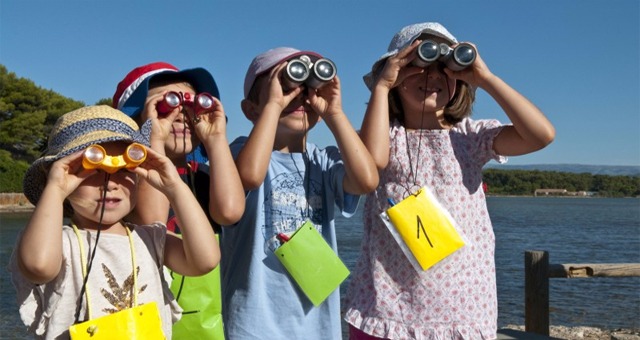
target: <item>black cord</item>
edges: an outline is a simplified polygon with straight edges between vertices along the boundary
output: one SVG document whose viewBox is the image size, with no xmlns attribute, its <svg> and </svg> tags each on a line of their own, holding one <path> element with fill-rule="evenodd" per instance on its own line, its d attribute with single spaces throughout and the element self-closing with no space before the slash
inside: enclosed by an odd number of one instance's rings
<svg viewBox="0 0 640 340">
<path fill-rule="evenodd" d="M 98 242 L 101 232 L 102 223 L 105 209 L 105 204 L 110 174 L 105 172 L 105 177 L 104 188 L 102 198 L 102 203 L 99 221 L 97 228 L 97 232 L 94 247 L 87 265 L 87 270 L 86 274 L 84 278 L 77 305 L 74 320 L 75 318 L 74 324 L 79 323 L 79 316 L 82 303 L 83 296 L 86 290 L 88 279 L 96 253 Z M 89 232 L 86 233 L 90 236 Z"/>
</svg>

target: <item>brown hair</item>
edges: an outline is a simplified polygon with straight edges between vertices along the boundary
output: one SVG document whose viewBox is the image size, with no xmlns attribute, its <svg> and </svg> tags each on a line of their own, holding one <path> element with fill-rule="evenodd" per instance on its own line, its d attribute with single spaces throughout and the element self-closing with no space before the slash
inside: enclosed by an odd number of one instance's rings
<svg viewBox="0 0 640 340">
<path fill-rule="evenodd" d="M 471 116 L 473 104 L 475 100 L 475 89 L 466 83 L 458 80 L 456 83 L 456 88 L 454 97 L 446 104 L 444 111 L 444 117 L 447 123 L 454 125 L 461 121 L 465 118 Z M 404 110 L 396 87 L 389 92 L 389 120 L 392 121 L 397 118 L 400 123 L 404 123 Z"/>
<path fill-rule="evenodd" d="M 471 116 L 473 104 L 475 100 L 475 89 L 465 82 L 456 80 L 455 95 L 446 105 L 444 111 L 444 116 L 447 123 L 454 125 L 466 118 Z M 388 96 L 389 106 L 389 119 L 391 123 L 396 118 L 400 123 L 404 124 L 404 110 L 396 87 L 390 91 Z M 383 70 L 387 60 L 386 59 L 376 64 L 372 71 L 375 80 L 379 75 L 382 70 Z"/>
</svg>

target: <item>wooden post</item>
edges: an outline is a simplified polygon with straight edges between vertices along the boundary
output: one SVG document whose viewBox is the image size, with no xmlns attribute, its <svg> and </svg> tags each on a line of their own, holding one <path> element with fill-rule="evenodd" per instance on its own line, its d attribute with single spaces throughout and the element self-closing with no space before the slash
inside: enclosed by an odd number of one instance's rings
<svg viewBox="0 0 640 340">
<path fill-rule="evenodd" d="M 547 251 L 525 251 L 525 331 L 549 336 L 549 279 L 548 275 L 549 265 L 549 256 Z"/>
</svg>

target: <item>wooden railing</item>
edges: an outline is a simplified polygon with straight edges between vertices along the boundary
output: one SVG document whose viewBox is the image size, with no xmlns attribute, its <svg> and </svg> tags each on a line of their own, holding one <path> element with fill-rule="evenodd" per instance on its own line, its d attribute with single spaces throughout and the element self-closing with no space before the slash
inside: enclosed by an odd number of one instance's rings
<svg viewBox="0 0 640 340">
<path fill-rule="evenodd" d="M 635 277 L 640 276 L 640 263 L 590 264 L 549 264 L 549 254 L 545 251 L 525 251 L 525 331 L 549 336 L 549 278 L 581 278 L 604 277 Z"/>
</svg>

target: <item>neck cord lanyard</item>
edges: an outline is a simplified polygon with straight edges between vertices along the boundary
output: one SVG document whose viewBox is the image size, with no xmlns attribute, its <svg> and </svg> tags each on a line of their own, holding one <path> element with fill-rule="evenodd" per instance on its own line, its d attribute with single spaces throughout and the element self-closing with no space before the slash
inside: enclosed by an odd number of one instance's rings
<svg viewBox="0 0 640 340">
<path fill-rule="evenodd" d="M 409 170 L 408 179 L 411 186 L 403 185 L 403 187 L 406 191 L 407 196 L 412 194 L 412 189 L 417 186 L 419 188 L 417 182 L 417 178 L 420 162 L 419 163 L 420 157 L 421 141 L 422 141 L 424 117 L 425 108 L 426 92 L 426 87 L 428 80 L 428 69 L 425 71 L 427 72 L 425 80 L 425 91 L 422 103 L 422 107 L 420 129 L 416 130 L 419 134 L 418 141 L 418 146 L 416 158 L 416 165 L 414 170 L 409 143 L 408 132 L 407 128 L 405 126 L 405 140 L 406 150 L 409 162 Z M 413 183 L 411 180 L 411 173 L 413 173 Z M 418 190 L 416 193 L 420 192 Z M 405 119 L 406 122 L 406 116 Z"/>
<path fill-rule="evenodd" d="M 74 317 L 74 324 L 79 323 L 79 318 L 81 307 L 82 296 L 86 292 L 89 319 L 91 319 L 90 315 L 89 300 L 89 295 L 87 291 L 88 287 L 88 276 L 91 271 L 97 248 L 97 245 L 100 237 L 105 208 L 104 203 L 105 202 L 108 189 L 108 183 L 111 175 L 105 172 L 105 179 L 103 187 L 102 204 L 94 248 L 88 263 L 85 263 L 85 258 L 84 249 L 76 225 L 72 223 L 75 232 L 78 239 L 81 255 L 81 260 L 83 272 L 83 282 Z M 137 280 L 135 268 L 135 262 L 133 245 L 129 230 L 125 225 L 125 228 L 129 237 L 131 246 L 132 260 L 134 264 L 134 269 L 133 273 L 134 277 L 134 296 L 134 303 L 137 303 L 137 289 L 136 282 Z"/>
<path fill-rule="evenodd" d="M 303 149 L 302 155 L 304 166 L 304 173 L 302 173 L 298 167 L 296 162 L 291 153 L 290 156 L 296 169 L 297 173 L 301 178 L 303 183 L 303 188 L 305 196 L 306 206 L 306 212 L 307 218 L 311 219 L 311 210 L 309 200 L 310 194 L 309 189 L 310 191 L 310 177 L 309 158 L 307 154 L 307 150 L 305 145 L 304 151 Z"/>
<path fill-rule="evenodd" d="M 87 304 L 87 309 L 88 319 L 92 320 L 89 288 L 87 282 L 88 273 L 89 269 L 87 267 L 83 243 L 80 235 L 79 230 L 75 224 L 71 224 L 73 228 L 78 240 L 80 251 L 82 268 L 83 272 L 84 282 L 83 286 L 84 288 Z M 133 272 L 133 304 L 131 307 L 137 306 L 137 279 L 136 266 L 135 251 L 133 242 L 133 238 L 130 231 L 128 226 L 124 225 L 128 238 L 129 242 Z M 96 243 L 95 247 L 97 247 L 97 239 Z"/>
</svg>

